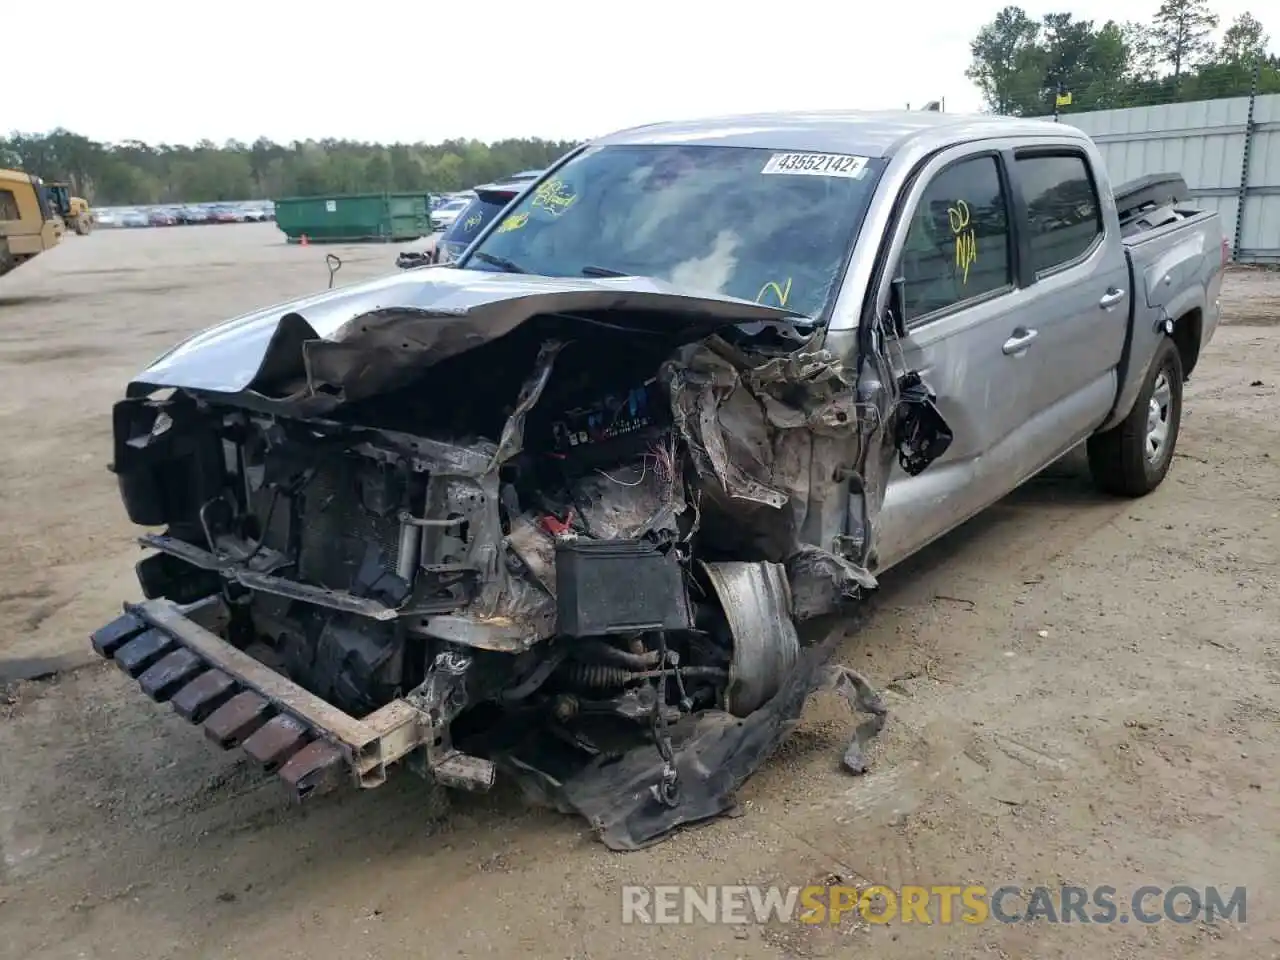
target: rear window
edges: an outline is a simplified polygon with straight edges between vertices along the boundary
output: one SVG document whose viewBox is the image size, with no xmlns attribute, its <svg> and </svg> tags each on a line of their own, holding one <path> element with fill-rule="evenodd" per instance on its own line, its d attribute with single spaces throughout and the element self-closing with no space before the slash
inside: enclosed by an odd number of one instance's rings
<svg viewBox="0 0 1280 960">
<path fill-rule="evenodd" d="M 444 233 L 441 239 L 441 245 L 450 257 L 457 257 L 470 243 L 504 208 L 514 194 L 487 193 L 471 201 Z"/>
<path fill-rule="evenodd" d="M 1085 158 L 1079 154 L 1021 156 L 1016 159 L 1017 172 L 1027 207 L 1031 261 L 1037 275 L 1076 261 L 1088 252 L 1103 232 L 1098 196 Z"/>
<path fill-rule="evenodd" d="M 11 220 L 15 221 L 20 219 L 20 214 L 15 196 L 13 192 L 7 189 L 0 189 L 0 220 Z"/>
</svg>

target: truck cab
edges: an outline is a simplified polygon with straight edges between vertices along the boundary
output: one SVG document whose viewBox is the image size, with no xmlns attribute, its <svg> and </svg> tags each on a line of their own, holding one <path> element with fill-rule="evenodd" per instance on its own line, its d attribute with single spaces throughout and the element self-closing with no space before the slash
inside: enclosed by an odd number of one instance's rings
<svg viewBox="0 0 1280 960">
<path fill-rule="evenodd" d="M 93 222 L 88 203 L 84 198 L 72 195 L 70 185 L 65 183 L 47 183 L 45 187 L 50 207 L 58 213 L 67 228 L 82 236 L 91 233 Z"/>
<path fill-rule="evenodd" d="M 942 117 L 937 128 L 913 136 L 889 165 L 879 199 L 894 206 L 858 246 L 852 273 L 864 268 L 866 287 L 853 290 L 860 327 L 884 322 L 895 372 L 921 371 L 955 439 L 926 472 L 912 476 L 896 466 L 888 477 L 869 567 L 880 574 L 985 508 L 1079 444 L 1087 443 L 1094 480 L 1107 492 L 1139 496 L 1156 488 L 1170 467 L 1180 419 L 1181 387 L 1218 323 L 1218 293 L 1227 256 L 1216 214 L 1174 202 L 1158 225 L 1122 225 L 1111 185 L 1097 147 L 1084 134 L 1060 123 L 995 119 L 967 127 Z"/>
<path fill-rule="evenodd" d="M 36 255 L 55 247 L 65 233 L 65 225 L 58 211 L 51 203 L 47 189 L 39 178 L 21 171 L 0 169 L 0 277 Z"/>
</svg>

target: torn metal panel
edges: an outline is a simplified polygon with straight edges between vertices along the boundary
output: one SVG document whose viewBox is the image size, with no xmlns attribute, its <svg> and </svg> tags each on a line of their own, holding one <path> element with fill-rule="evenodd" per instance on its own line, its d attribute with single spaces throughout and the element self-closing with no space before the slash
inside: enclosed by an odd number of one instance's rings
<svg viewBox="0 0 1280 960">
<path fill-rule="evenodd" d="M 770 358 L 761 363 L 716 338 L 683 348 L 664 368 L 676 422 L 690 449 L 692 460 L 717 510 L 731 518 L 720 526 L 739 528 L 744 548 L 774 561 L 788 563 L 794 593 L 802 599 L 797 615 L 802 619 L 822 614 L 876 584 L 863 562 L 859 533 L 865 518 L 849 514 L 861 481 L 857 465 L 884 443 L 880 438 L 890 411 L 873 409 L 868 417 L 858 403 L 855 379 L 838 357 L 821 350 Z"/>
<path fill-rule="evenodd" d="M 885 332 L 879 324 L 865 326 L 860 332 L 862 340 L 858 354 L 859 371 L 857 380 L 858 430 L 861 440 L 858 459 L 849 473 L 850 489 L 849 553 L 851 559 L 865 570 L 876 568 L 875 547 L 881 510 L 896 454 L 894 432 L 900 402 L 900 387 L 889 357 Z"/>
<path fill-rule="evenodd" d="M 504 463 L 520 452 L 522 448 L 526 417 L 542 395 L 550 378 L 555 360 L 566 344 L 554 340 L 543 343 L 535 360 L 534 369 L 523 385 L 515 408 L 504 424 L 501 436 L 487 472 L 493 472 Z"/>
</svg>

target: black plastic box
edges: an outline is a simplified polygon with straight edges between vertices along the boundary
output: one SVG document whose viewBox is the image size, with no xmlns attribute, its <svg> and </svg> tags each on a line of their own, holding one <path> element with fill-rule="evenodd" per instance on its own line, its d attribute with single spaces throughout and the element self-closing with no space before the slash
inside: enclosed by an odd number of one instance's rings
<svg viewBox="0 0 1280 960">
<path fill-rule="evenodd" d="M 641 540 L 601 540 L 580 539 L 556 544 L 556 578 L 559 633 L 570 636 L 588 636 L 651 631 L 689 630 L 692 626 L 689 603 L 682 570 L 674 555 L 662 553 L 651 544 Z"/>
</svg>

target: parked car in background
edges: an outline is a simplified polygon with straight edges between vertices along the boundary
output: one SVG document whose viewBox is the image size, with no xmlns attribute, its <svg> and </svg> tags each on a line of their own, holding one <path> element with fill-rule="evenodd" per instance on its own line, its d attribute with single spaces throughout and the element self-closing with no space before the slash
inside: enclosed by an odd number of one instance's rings
<svg viewBox="0 0 1280 960">
<path fill-rule="evenodd" d="M 179 223 L 186 225 L 202 224 L 207 223 L 209 219 L 207 211 L 202 207 L 198 205 L 184 205 L 178 209 L 177 215 Z"/>
<path fill-rule="evenodd" d="M 470 204 L 472 198 L 465 196 L 460 197 L 452 197 L 430 212 L 430 216 L 433 229 L 437 231 L 442 231 L 447 229 L 464 209 Z"/>
<path fill-rule="evenodd" d="M 516 197 L 539 175 L 541 171 L 527 171 L 508 181 L 477 186 L 470 191 L 473 195 L 469 202 L 445 229 L 437 231 L 404 249 L 397 255 L 396 264 L 402 270 L 434 263 L 446 263 L 456 259 L 475 237 Z"/>
<path fill-rule="evenodd" d="M 120 216 L 118 212 L 114 210 L 99 209 L 94 211 L 93 216 L 95 226 L 102 228 L 112 228 L 120 226 Z"/>
<path fill-rule="evenodd" d="M 145 213 L 149 226 L 172 226 L 179 223 L 176 211 L 168 208 L 153 208 Z"/>
<path fill-rule="evenodd" d="M 215 223 L 237 223 L 239 218 L 236 210 L 231 206 L 224 204 L 216 204 L 208 207 L 208 222 Z"/>
<path fill-rule="evenodd" d="M 434 262 L 449 262 L 457 257 L 510 202 L 528 187 L 532 180 L 513 180 L 501 183 L 491 183 L 474 188 L 475 196 L 443 232 L 437 245 Z"/>
<path fill-rule="evenodd" d="M 126 210 L 121 212 L 120 217 L 120 226 L 128 228 L 146 227 L 150 225 L 150 218 L 146 212 L 139 210 Z"/>
</svg>

